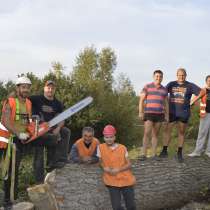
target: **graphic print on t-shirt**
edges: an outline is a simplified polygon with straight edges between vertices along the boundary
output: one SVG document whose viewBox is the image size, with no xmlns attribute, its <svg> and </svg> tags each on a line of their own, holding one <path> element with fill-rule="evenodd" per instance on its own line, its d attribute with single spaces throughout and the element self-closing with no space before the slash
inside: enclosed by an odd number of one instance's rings
<svg viewBox="0 0 210 210">
<path fill-rule="evenodd" d="M 42 111 L 45 112 L 50 113 L 54 113 L 55 112 L 53 108 L 53 107 L 45 105 L 42 106 Z"/>
<path fill-rule="evenodd" d="M 172 87 L 171 94 L 172 92 L 171 98 L 171 102 L 175 103 L 184 104 L 185 100 L 185 96 L 187 91 L 187 88 L 185 87 Z"/>
</svg>

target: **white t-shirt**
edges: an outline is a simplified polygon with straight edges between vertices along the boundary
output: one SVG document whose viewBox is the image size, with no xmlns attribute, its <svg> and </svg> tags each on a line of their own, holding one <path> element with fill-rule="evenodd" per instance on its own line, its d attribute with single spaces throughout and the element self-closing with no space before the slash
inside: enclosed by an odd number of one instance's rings
<svg viewBox="0 0 210 210">
<path fill-rule="evenodd" d="M 110 149 L 114 150 L 120 145 L 116 143 L 111 146 L 110 145 Z M 97 155 L 96 153 L 97 157 L 101 158 L 101 153 L 98 145 L 97 150 Z M 125 158 L 129 157 L 128 156 L 128 152 L 126 148 Z"/>
</svg>

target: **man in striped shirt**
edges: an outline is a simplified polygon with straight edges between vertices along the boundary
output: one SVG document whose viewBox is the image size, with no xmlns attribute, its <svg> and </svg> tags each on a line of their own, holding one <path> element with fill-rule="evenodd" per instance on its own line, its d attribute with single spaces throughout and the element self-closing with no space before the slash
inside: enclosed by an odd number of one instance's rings
<svg viewBox="0 0 210 210">
<path fill-rule="evenodd" d="M 143 148 L 143 154 L 140 158 L 140 160 L 144 160 L 146 159 L 147 151 L 147 147 L 150 136 L 151 134 L 152 140 L 152 156 L 155 160 L 156 158 L 156 151 L 158 139 L 158 135 L 161 125 L 164 120 L 168 121 L 168 105 L 167 92 L 166 88 L 161 85 L 161 83 L 163 79 L 163 72 L 160 70 L 156 70 L 153 74 L 154 81 L 153 82 L 146 85 L 143 89 L 141 93 L 139 105 L 139 116 L 141 120 L 144 120 L 144 127 Z"/>
</svg>

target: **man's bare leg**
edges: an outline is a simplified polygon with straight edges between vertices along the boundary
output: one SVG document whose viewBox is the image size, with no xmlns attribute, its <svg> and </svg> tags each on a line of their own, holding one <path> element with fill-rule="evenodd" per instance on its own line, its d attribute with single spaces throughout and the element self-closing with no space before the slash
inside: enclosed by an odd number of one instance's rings
<svg viewBox="0 0 210 210">
<path fill-rule="evenodd" d="M 179 162 L 183 162 L 182 151 L 182 150 L 184 143 L 185 132 L 187 127 L 187 124 L 182 122 L 178 122 L 177 126 L 178 132 L 178 146 L 177 157 Z"/>
<path fill-rule="evenodd" d="M 164 125 L 163 130 L 163 148 L 161 152 L 159 157 L 160 157 L 164 158 L 168 156 L 168 151 L 167 153 L 168 146 L 171 140 L 171 134 L 173 127 L 175 123 L 173 122 L 169 123 L 168 123 Z"/>
<path fill-rule="evenodd" d="M 158 136 L 161 125 L 161 123 L 159 122 L 155 123 L 153 123 L 152 134 L 152 156 L 156 156 L 157 145 L 158 141 Z"/>
<path fill-rule="evenodd" d="M 153 123 L 153 122 L 147 120 L 147 121 L 144 122 L 144 129 L 143 144 L 143 156 L 146 156 L 147 154 L 147 150 L 148 144 L 152 129 Z"/>
</svg>

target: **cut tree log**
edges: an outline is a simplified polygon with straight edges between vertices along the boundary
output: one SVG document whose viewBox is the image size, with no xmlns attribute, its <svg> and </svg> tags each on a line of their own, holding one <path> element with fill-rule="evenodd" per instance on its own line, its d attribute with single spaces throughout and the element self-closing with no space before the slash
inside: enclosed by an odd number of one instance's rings
<svg viewBox="0 0 210 210">
<path fill-rule="evenodd" d="M 161 161 L 147 160 L 143 162 L 139 161 L 133 162 L 133 172 L 136 177 L 137 181 L 135 188 L 135 198 L 138 210 L 150 210 L 175 209 L 180 207 L 193 200 L 196 200 L 205 194 L 209 188 L 210 184 L 210 158 L 203 157 L 201 158 L 186 158 L 184 163 L 179 163 L 173 159 L 165 159 Z M 86 165 L 68 164 L 62 169 L 56 171 L 56 176 L 54 186 L 53 186 L 55 195 L 58 203 L 61 210 L 67 209 L 76 210 L 111 210 L 110 200 L 108 192 L 101 179 L 102 171 L 97 165 Z"/>
<path fill-rule="evenodd" d="M 37 185 L 33 187 L 31 187 L 27 189 L 29 197 L 31 201 L 35 206 L 35 209 L 38 210 L 59 210 L 58 207 L 57 203 L 53 190 L 53 185 L 55 178 L 55 171 L 52 172 L 47 174 L 47 175 L 45 179 L 45 183 L 43 184 Z"/>
<path fill-rule="evenodd" d="M 34 206 L 33 203 L 27 202 L 21 202 L 12 206 L 12 210 L 34 210 Z M 0 207 L 0 210 L 4 210 L 3 206 L 1 209 Z"/>
</svg>

